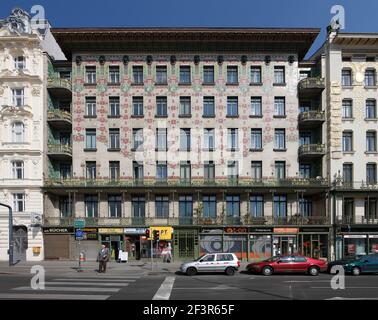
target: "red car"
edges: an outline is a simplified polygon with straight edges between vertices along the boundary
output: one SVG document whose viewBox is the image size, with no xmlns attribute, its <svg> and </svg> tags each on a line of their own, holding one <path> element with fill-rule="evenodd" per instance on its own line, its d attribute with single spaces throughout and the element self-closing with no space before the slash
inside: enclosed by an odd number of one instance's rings
<svg viewBox="0 0 378 320">
<path fill-rule="evenodd" d="M 327 262 L 322 260 L 315 259 L 308 257 L 296 255 L 291 255 L 289 256 L 275 256 L 263 261 L 248 264 L 246 268 L 248 272 L 255 273 L 261 273 L 266 276 L 271 275 L 274 273 L 307 273 L 313 276 L 319 275 L 319 272 L 325 272 L 327 269 Z"/>
</svg>

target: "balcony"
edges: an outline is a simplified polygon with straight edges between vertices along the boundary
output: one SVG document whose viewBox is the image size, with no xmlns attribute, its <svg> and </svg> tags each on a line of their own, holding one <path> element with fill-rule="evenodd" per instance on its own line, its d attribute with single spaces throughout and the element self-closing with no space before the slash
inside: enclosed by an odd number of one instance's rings
<svg viewBox="0 0 378 320">
<path fill-rule="evenodd" d="M 61 144 L 48 144 L 48 151 L 47 153 L 50 158 L 58 160 L 62 160 L 62 161 L 66 160 L 70 160 L 72 157 L 72 147 L 71 145 Z"/>
<path fill-rule="evenodd" d="M 332 185 L 335 190 L 341 190 L 345 191 L 350 190 L 360 190 L 365 192 L 370 191 L 378 191 L 378 183 L 376 182 L 356 181 L 345 181 L 340 177 L 338 178 L 332 182 Z"/>
<path fill-rule="evenodd" d="M 132 217 L 131 220 L 131 225 L 136 226 L 141 226 L 145 225 L 145 219 L 147 218 L 143 217 Z"/>
<path fill-rule="evenodd" d="M 315 110 L 311 111 L 301 112 L 298 117 L 299 126 L 309 128 L 317 126 L 321 124 L 325 121 L 325 115 L 324 111 L 318 111 Z"/>
<path fill-rule="evenodd" d="M 305 145 L 301 145 L 298 150 L 298 156 L 302 158 L 312 159 L 317 158 L 324 156 L 326 151 L 325 149 L 325 145 L 323 144 L 303 144 Z"/>
<path fill-rule="evenodd" d="M 179 217 L 178 220 L 178 224 L 181 225 L 193 225 L 194 223 L 193 217 Z"/>
<path fill-rule="evenodd" d="M 53 96 L 58 99 L 71 97 L 72 95 L 72 83 L 70 79 L 63 78 L 57 77 L 49 77 L 47 81 L 47 88 L 51 94 Z"/>
<path fill-rule="evenodd" d="M 72 116 L 70 112 L 64 110 L 58 109 L 49 109 L 47 113 L 47 120 L 50 124 L 58 129 L 62 129 L 64 128 L 71 127 L 72 125 Z"/>
<path fill-rule="evenodd" d="M 62 227 L 69 226 L 73 226 L 74 222 L 75 219 L 72 217 L 45 217 L 43 223 L 44 226 L 58 226 Z"/>
<path fill-rule="evenodd" d="M 337 217 L 336 220 L 336 224 L 343 225 L 374 225 L 378 226 L 378 216 L 376 217 L 371 217 L 357 216 L 359 217 L 351 216 L 345 216 L 343 217 Z"/>
<path fill-rule="evenodd" d="M 241 225 L 242 223 L 241 218 L 236 216 L 226 216 L 224 220 L 224 224 L 229 225 Z"/>
<path fill-rule="evenodd" d="M 321 93 L 325 88 L 325 82 L 324 78 L 318 77 L 309 77 L 302 79 L 298 84 L 298 89 L 299 95 L 314 96 L 315 96 Z"/>
</svg>

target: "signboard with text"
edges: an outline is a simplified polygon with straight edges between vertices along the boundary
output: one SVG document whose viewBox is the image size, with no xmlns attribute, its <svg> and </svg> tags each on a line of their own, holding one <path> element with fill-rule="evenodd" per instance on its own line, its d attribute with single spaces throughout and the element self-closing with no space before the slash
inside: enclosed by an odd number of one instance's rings
<svg viewBox="0 0 378 320">
<path fill-rule="evenodd" d="M 155 230 L 159 230 L 160 234 L 159 240 L 172 240 L 173 228 L 171 227 L 162 227 L 158 226 L 160 227 L 150 227 L 150 234 L 152 237 L 154 229 Z M 150 238 L 148 238 L 148 240 L 153 240 Z"/>
</svg>

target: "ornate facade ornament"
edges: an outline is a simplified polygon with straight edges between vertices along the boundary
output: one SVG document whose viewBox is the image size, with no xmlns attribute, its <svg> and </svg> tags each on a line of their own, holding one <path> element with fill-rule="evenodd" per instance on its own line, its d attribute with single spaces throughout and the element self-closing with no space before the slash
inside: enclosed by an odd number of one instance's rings
<svg viewBox="0 0 378 320">
<path fill-rule="evenodd" d="M 30 34 L 31 32 L 31 18 L 29 14 L 25 11 L 19 8 L 14 8 L 16 9 L 13 9 L 9 17 L 3 20 L 0 20 L 0 27 L 7 27 L 8 29 L 11 33 L 22 34 Z"/>
</svg>

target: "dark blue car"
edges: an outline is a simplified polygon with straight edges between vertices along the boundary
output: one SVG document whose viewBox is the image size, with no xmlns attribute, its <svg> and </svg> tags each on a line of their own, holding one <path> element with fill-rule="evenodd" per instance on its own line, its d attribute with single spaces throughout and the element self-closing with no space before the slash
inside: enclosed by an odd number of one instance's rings
<svg viewBox="0 0 378 320">
<path fill-rule="evenodd" d="M 343 266 L 346 273 L 351 273 L 356 276 L 362 273 L 378 273 L 378 254 L 372 254 L 368 255 L 365 255 L 357 257 L 354 259 L 350 259 L 338 260 L 328 263 L 328 270 L 331 271 L 332 267 L 338 265 Z"/>
</svg>

